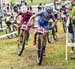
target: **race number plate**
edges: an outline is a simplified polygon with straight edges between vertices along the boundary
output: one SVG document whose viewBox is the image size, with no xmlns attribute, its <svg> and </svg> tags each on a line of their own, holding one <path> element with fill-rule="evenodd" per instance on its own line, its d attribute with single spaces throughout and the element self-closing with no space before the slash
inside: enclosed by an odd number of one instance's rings
<svg viewBox="0 0 75 69">
<path fill-rule="evenodd" d="M 27 29 L 27 25 L 23 24 L 21 27 L 21 29 L 27 30 L 25 29 Z"/>
<path fill-rule="evenodd" d="M 44 33 L 45 30 L 42 28 L 38 28 L 38 33 Z"/>
</svg>

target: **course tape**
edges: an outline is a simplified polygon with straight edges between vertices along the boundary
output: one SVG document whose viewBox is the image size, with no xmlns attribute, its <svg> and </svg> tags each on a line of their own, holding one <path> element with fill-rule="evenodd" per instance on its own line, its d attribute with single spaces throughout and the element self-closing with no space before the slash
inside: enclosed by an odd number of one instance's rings
<svg viewBox="0 0 75 69">
<path fill-rule="evenodd" d="M 0 36 L 0 39 L 11 35 L 17 33 L 17 31 L 7 34 Z"/>
<path fill-rule="evenodd" d="M 5 30 L 7 28 L 0 28 L 0 30 Z"/>
</svg>

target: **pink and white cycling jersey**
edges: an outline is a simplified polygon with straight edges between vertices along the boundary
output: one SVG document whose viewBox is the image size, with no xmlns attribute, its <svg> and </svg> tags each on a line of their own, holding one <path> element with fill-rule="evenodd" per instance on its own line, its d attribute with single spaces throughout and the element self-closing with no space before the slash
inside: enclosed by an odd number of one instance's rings
<svg viewBox="0 0 75 69">
<path fill-rule="evenodd" d="M 28 13 L 23 13 L 19 12 L 18 16 L 19 15 L 18 20 L 18 22 L 19 20 L 22 25 L 25 21 L 26 23 L 27 24 L 29 20 L 32 15 L 33 14 L 29 11 L 26 12 Z"/>
</svg>

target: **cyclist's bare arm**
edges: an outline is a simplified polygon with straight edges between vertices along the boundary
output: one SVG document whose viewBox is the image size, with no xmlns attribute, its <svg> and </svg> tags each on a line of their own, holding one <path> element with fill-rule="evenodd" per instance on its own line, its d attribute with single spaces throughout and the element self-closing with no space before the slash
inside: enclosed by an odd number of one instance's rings
<svg viewBox="0 0 75 69">
<path fill-rule="evenodd" d="M 36 17 L 38 16 L 36 15 L 34 15 L 30 17 L 28 24 L 31 24 L 31 21 L 33 26 L 35 23 L 36 22 L 34 22 Z M 32 21 L 33 21 L 33 22 L 32 23 Z"/>
<path fill-rule="evenodd" d="M 57 22 L 53 21 L 52 26 L 53 27 L 57 24 L 55 23 Z"/>
</svg>

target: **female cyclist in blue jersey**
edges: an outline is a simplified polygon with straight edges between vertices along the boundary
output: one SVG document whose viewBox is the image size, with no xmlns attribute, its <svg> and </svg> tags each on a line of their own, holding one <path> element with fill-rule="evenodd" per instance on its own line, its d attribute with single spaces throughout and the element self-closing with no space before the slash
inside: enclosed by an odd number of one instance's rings
<svg viewBox="0 0 75 69">
<path fill-rule="evenodd" d="M 31 22 L 31 21 L 35 19 L 37 16 L 36 25 L 37 23 L 37 27 L 41 27 L 40 26 L 44 28 L 46 30 L 48 30 L 49 25 L 48 24 L 50 19 L 53 19 L 53 22 L 51 27 L 53 28 L 55 24 L 55 18 L 52 14 L 53 10 L 54 9 L 50 7 L 46 7 L 45 10 L 44 10 L 39 13 L 32 16 L 31 17 L 29 21 L 30 24 Z M 36 30 L 34 37 L 34 45 L 36 45 L 36 40 L 37 32 Z M 44 36 L 46 37 L 47 33 L 47 31 Z M 34 21 L 33 24 L 34 26 Z M 45 38 L 45 40 L 46 40 L 46 39 Z"/>
</svg>

